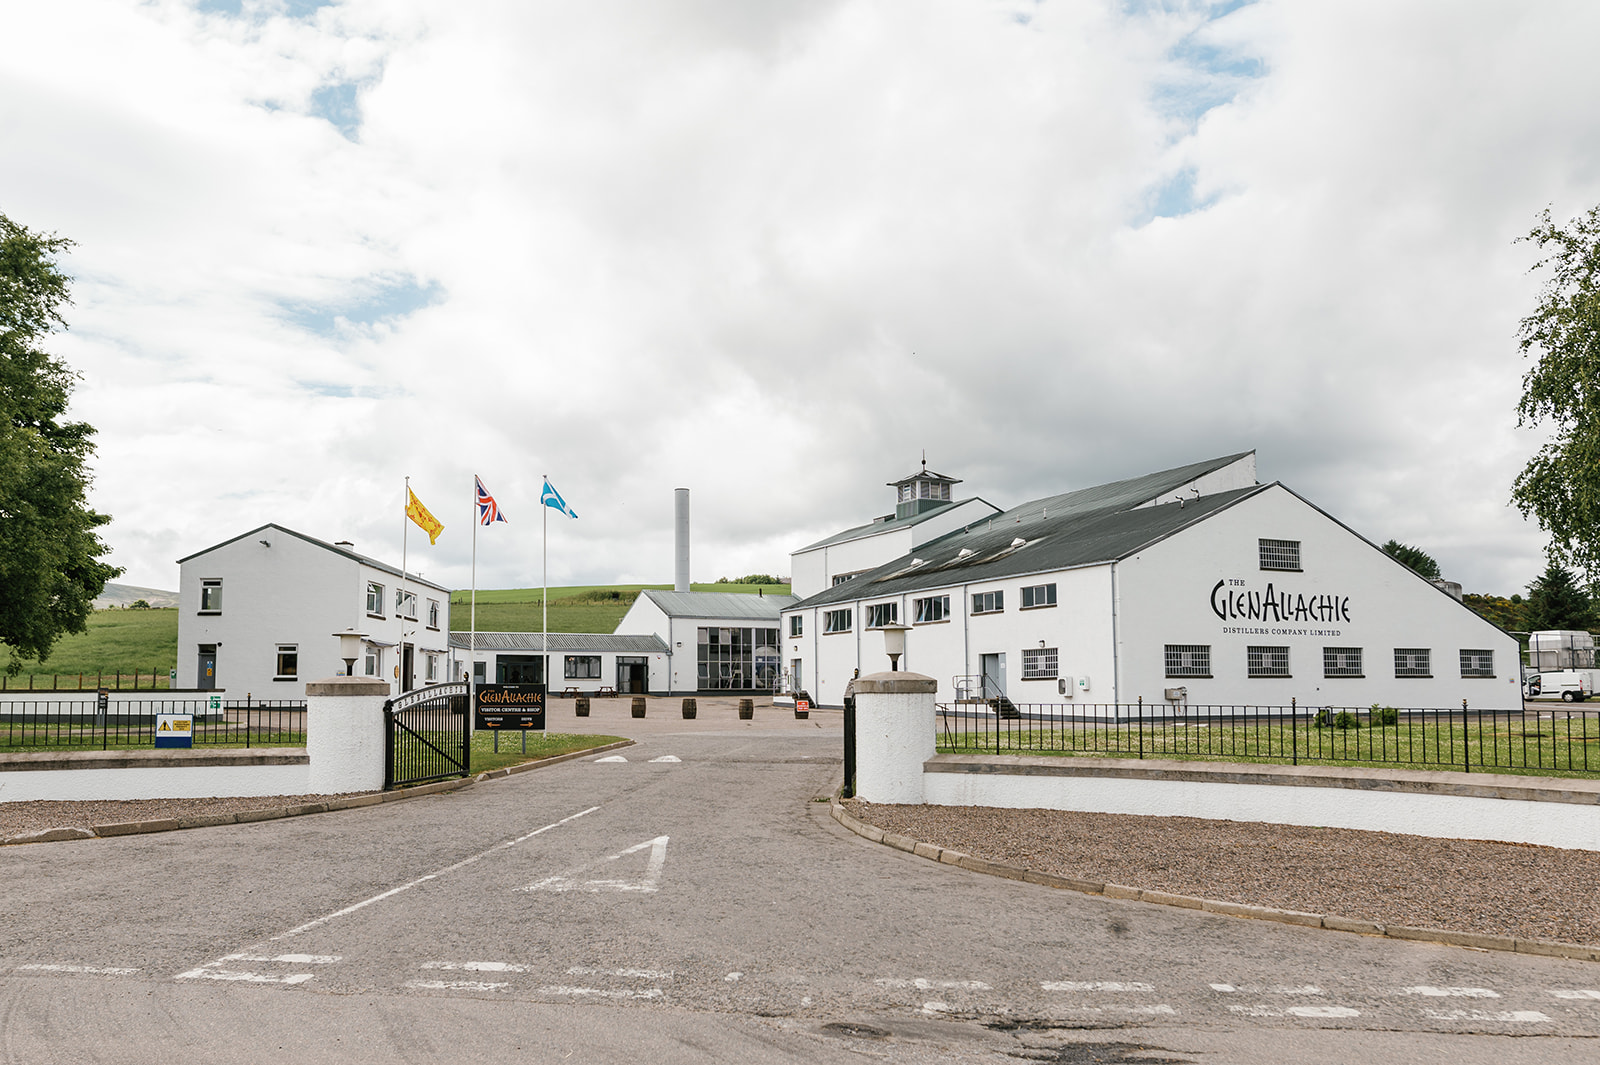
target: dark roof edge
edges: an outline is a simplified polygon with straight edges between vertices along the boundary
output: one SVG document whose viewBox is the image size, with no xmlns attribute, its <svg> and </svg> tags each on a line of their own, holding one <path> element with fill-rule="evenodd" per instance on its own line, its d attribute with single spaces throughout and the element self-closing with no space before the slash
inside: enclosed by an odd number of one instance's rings
<svg viewBox="0 0 1600 1065">
<path fill-rule="evenodd" d="M 350 551 L 275 523 L 268 523 L 176 560 L 179 565 L 269 529 L 293 536 L 305 542 L 354 561 L 400 577 L 405 581 L 422 584 L 442 592 L 451 593 L 451 589 L 410 573 L 404 573 L 398 568 L 373 558 Z"/>
</svg>

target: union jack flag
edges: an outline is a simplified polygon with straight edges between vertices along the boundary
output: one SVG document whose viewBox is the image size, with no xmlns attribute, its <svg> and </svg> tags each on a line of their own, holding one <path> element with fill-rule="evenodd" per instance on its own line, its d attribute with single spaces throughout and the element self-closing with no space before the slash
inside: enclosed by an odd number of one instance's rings
<svg viewBox="0 0 1600 1065">
<path fill-rule="evenodd" d="M 488 493 L 480 478 L 475 475 L 476 493 L 476 502 L 480 524 L 488 526 L 495 522 L 504 522 L 509 523 L 493 497 Z"/>
</svg>

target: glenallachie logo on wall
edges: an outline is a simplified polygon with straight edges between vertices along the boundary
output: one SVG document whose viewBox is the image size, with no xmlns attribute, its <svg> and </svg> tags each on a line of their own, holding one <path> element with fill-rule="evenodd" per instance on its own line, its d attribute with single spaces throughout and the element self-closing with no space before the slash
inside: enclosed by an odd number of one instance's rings
<svg viewBox="0 0 1600 1065">
<path fill-rule="evenodd" d="M 1272 582 L 1267 583 L 1263 591 L 1251 591 L 1244 580 L 1224 579 L 1218 581 L 1211 591 L 1210 602 L 1212 610 L 1222 620 L 1248 620 L 1284 623 L 1304 621 L 1331 622 L 1350 622 L 1349 597 L 1334 595 L 1306 595 L 1277 590 Z"/>
</svg>

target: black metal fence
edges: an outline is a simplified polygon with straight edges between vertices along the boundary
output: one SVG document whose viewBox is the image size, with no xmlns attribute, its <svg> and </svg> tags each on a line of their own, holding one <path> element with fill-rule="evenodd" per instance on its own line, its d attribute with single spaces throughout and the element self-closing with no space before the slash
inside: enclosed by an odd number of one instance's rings
<svg viewBox="0 0 1600 1065">
<path fill-rule="evenodd" d="M 466 775 L 470 772 L 470 737 L 469 686 L 459 682 L 432 686 L 414 691 L 385 703 L 386 789 Z"/>
<path fill-rule="evenodd" d="M 1006 700 L 940 704 L 937 746 L 942 753 L 1085 754 L 1142 758 L 1171 758 L 1268 763 L 1394 766 L 1476 772 L 1600 774 L 1600 711 L 1558 707 L 1523 710 L 1452 708 L 1325 707 L 1216 705 L 1184 706 L 1137 704 L 1013 704 Z"/>
<path fill-rule="evenodd" d="M 0 751 L 85 750 L 122 750 L 154 747 L 158 715 L 177 714 L 192 718 L 192 742 L 195 747 L 263 747 L 304 746 L 306 741 L 305 702 L 280 700 L 257 701 L 249 697 L 241 700 L 190 695 L 175 697 L 112 697 L 102 707 L 96 698 L 0 699 Z"/>
</svg>

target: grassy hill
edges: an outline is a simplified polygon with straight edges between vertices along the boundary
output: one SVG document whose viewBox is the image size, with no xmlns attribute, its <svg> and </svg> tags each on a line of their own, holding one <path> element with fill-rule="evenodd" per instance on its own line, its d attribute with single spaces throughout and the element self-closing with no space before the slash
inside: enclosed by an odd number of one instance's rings
<svg viewBox="0 0 1600 1065">
<path fill-rule="evenodd" d="M 573 586 L 550 588 L 549 630 L 553 632 L 611 633 L 643 588 L 670 590 L 671 584 L 647 585 Z M 479 590 L 477 594 L 476 627 L 480 631 L 536 632 L 541 630 L 542 588 Z M 726 583 L 691 584 L 692 591 L 725 592 L 729 593 L 789 595 L 790 585 L 750 585 Z M 451 629 L 464 632 L 469 628 L 469 591 L 453 593 L 451 604 Z"/>
<path fill-rule="evenodd" d="M 124 685 L 131 686 L 134 672 L 147 676 L 154 670 L 161 686 L 165 686 L 168 672 L 176 665 L 178 612 L 175 608 L 161 609 L 117 609 L 97 610 L 89 615 L 87 633 L 66 635 L 57 641 L 49 657 L 43 662 L 24 662 L 21 675 L 6 680 L 6 687 L 28 687 L 30 673 L 35 675 L 35 686 L 51 687 L 51 676 L 72 677 L 74 682 L 79 674 L 84 675 L 86 685 L 92 685 L 96 674 L 112 676 L 119 672 L 125 674 Z M 140 685 L 149 685 L 146 678 Z"/>
</svg>

